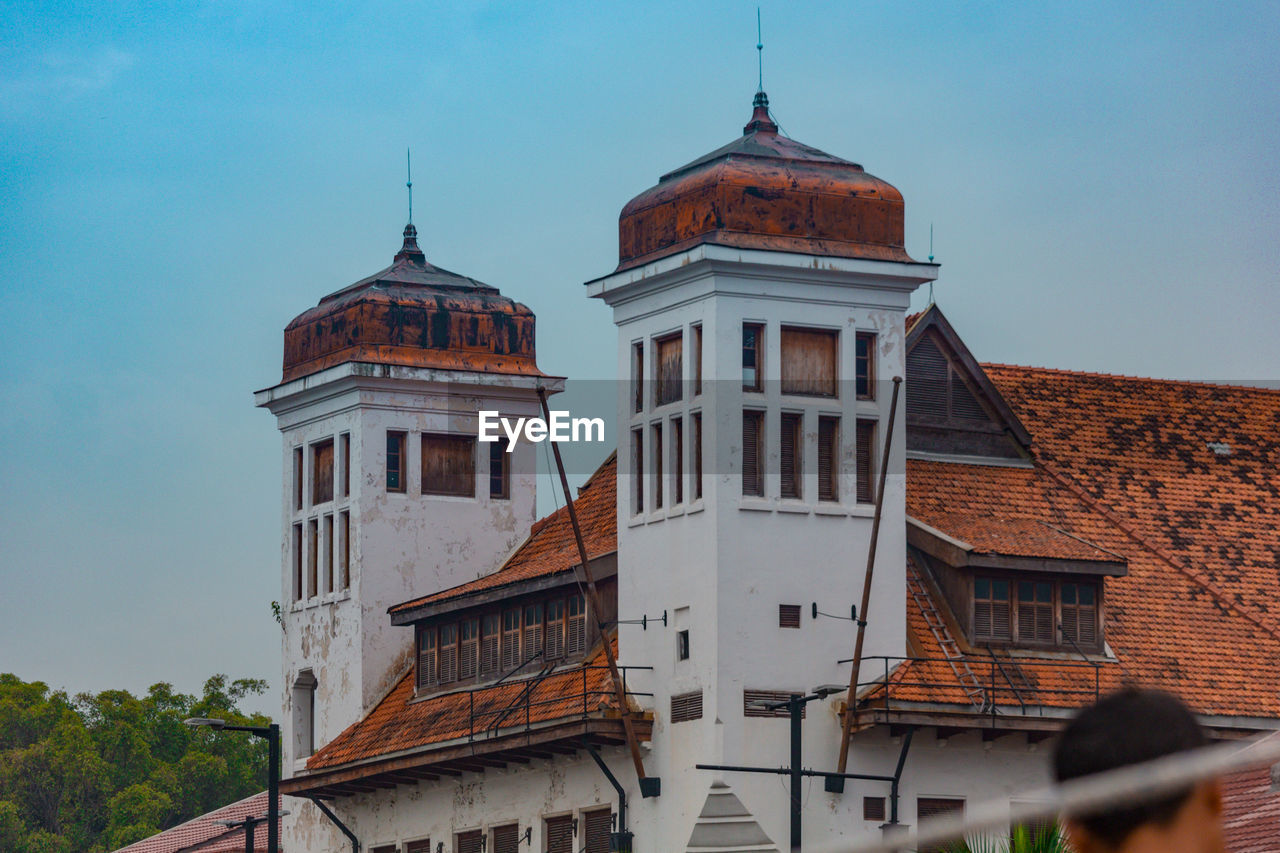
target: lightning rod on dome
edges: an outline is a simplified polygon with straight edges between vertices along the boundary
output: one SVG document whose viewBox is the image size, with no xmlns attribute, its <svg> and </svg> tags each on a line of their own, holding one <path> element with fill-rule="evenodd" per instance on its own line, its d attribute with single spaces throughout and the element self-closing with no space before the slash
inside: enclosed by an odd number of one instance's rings
<svg viewBox="0 0 1280 853">
<path fill-rule="evenodd" d="M 756 48 L 758 52 L 758 92 L 763 92 L 763 81 L 762 58 L 763 45 L 762 40 L 761 18 L 760 7 L 757 7 L 757 43 Z"/>
<path fill-rule="evenodd" d="M 412 192 L 411 169 L 411 149 L 407 148 L 406 153 L 407 179 L 406 185 L 408 192 L 408 222 L 412 225 Z"/>
</svg>

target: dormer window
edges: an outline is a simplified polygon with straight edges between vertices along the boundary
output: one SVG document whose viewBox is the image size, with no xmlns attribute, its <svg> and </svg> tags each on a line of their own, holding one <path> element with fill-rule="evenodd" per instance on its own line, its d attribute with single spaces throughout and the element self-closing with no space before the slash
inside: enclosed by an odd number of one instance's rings
<svg viewBox="0 0 1280 853">
<path fill-rule="evenodd" d="M 988 643 L 1028 646 L 1071 646 L 1072 641 L 1083 650 L 1095 650 L 1099 646 L 1098 603 L 1101 585 L 1096 582 L 1067 581 L 1053 578 L 1019 580 L 979 574 L 974 577 L 970 636 L 973 643 L 982 647 Z"/>
</svg>

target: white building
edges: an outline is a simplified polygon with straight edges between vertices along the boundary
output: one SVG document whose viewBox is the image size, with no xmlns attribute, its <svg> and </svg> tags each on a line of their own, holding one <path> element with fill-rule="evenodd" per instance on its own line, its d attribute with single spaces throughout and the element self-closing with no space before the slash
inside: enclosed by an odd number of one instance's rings
<svg viewBox="0 0 1280 853">
<path fill-rule="evenodd" d="M 1101 689 L 1136 680 L 1176 689 L 1223 735 L 1277 727 L 1280 624 L 1268 614 L 1280 582 L 1267 555 L 1280 554 L 1280 501 L 1265 471 L 1280 393 L 979 365 L 937 308 L 908 319 L 909 294 L 938 271 L 904 252 L 902 195 L 858 166 L 780 136 L 761 92 L 741 138 L 669 174 L 622 210 L 619 268 L 586 287 L 614 311 L 620 452 L 606 460 L 575 500 L 601 608 L 584 598 L 577 546 L 565 509 L 534 523 L 534 446 L 477 443 L 477 412 L 536 415 L 537 388 L 560 389 L 534 364 L 533 313 L 489 287 L 427 264 L 410 225 L 392 268 L 329 296 L 286 328 L 283 382 L 257 394 L 282 431 L 285 776 L 287 849 L 403 851 L 598 853 L 633 842 L 635 851 L 766 851 L 790 847 L 792 812 L 784 776 L 694 765 L 784 767 L 792 760 L 787 716 L 761 703 L 850 681 L 855 629 L 849 609 L 860 600 L 895 376 L 907 377 L 889 452 L 877 551 L 847 770 L 859 775 L 837 793 L 810 776 L 802 795 L 803 846 L 826 850 L 971 800 L 1010 799 L 1048 780 L 1040 743 Z M 843 692 L 808 703 L 803 730 L 803 766 L 835 770 L 845 710 Z M 1219 536 L 1227 517 L 1262 548 L 1223 549 Z M 603 645 L 615 643 L 628 697 L 620 710 Z M 633 730 L 647 783 L 634 765 L 627 731 Z M 1152 412 L 1181 426 L 1158 430 Z"/>
</svg>

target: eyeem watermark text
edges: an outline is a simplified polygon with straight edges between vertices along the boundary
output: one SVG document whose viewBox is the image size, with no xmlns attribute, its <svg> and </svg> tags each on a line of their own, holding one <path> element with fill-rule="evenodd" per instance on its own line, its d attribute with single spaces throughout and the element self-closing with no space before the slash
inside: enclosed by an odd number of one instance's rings
<svg viewBox="0 0 1280 853">
<path fill-rule="evenodd" d="M 505 434 L 508 440 L 507 453 L 513 452 L 516 441 L 522 436 L 526 441 L 537 443 L 547 440 L 555 442 L 604 442 L 604 420 L 600 418 L 573 418 L 568 411 L 552 410 L 550 421 L 536 417 L 511 419 L 500 416 L 499 412 L 480 410 L 478 414 L 478 439 L 482 442 L 495 442 Z"/>
</svg>

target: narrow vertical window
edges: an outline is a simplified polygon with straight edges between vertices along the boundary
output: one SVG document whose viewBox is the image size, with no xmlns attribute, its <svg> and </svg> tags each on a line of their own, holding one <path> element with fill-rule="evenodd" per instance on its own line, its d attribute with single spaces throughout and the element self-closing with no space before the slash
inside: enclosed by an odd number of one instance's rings
<svg viewBox="0 0 1280 853">
<path fill-rule="evenodd" d="M 780 368 L 782 394 L 835 397 L 837 394 L 838 331 L 782 326 L 780 336 L 781 363 Z"/>
<path fill-rule="evenodd" d="M 974 581 L 974 601 L 973 634 L 976 640 L 998 640 L 1007 641 L 1011 639 L 1011 628 L 1009 591 L 1009 582 L 1005 580 L 977 577 Z"/>
<path fill-rule="evenodd" d="M 332 514 L 324 515 L 324 542 L 323 546 L 324 580 L 323 592 L 328 593 L 335 591 L 335 564 L 334 557 L 336 543 L 334 537 L 335 530 L 334 523 L 334 518 Z"/>
<path fill-rule="evenodd" d="M 1061 622 L 1064 640 L 1069 639 L 1083 646 L 1091 646 L 1097 644 L 1097 620 L 1096 585 L 1089 583 L 1065 583 L 1061 584 Z"/>
<path fill-rule="evenodd" d="M 509 481 L 510 477 L 509 462 L 511 454 L 507 451 L 510 446 L 509 439 L 501 436 L 499 439 L 489 444 L 489 495 L 491 499 L 508 499 L 510 495 Z"/>
<path fill-rule="evenodd" d="M 315 703 L 315 694 L 318 683 L 311 669 L 301 669 L 295 679 L 292 689 L 292 697 L 295 753 L 297 757 L 309 756 L 315 752 L 315 732 L 316 726 Z"/>
<path fill-rule="evenodd" d="M 350 433 L 345 433 L 340 436 L 340 449 L 341 457 L 340 461 L 341 469 L 341 493 L 342 497 L 348 497 L 350 494 L 350 462 L 351 458 L 350 451 Z"/>
<path fill-rule="evenodd" d="M 676 639 L 676 655 L 678 661 L 688 660 L 690 656 L 690 647 L 689 630 L 685 629 L 677 632 Z"/>
<path fill-rule="evenodd" d="M 554 599 L 546 604 L 546 659 L 550 661 L 559 660 L 565 656 L 565 605 L 563 599 Z"/>
<path fill-rule="evenodd" d="M 839 497 L 838 477 L 839 473 L 839 417 L 824 416 L 819 418 L 818 447 L 818 500 L 823 501 L 838 501 Z"/>
<path fill-rule="evenodd" d="M 671 452 L 672 456 L 671 467 L 673 478 L 673 498 L 675 506 L 684 502 L 684 483 L 685 475 L 683 437 L 683 419 L 678 417 L 671 420 L 672 442 Z"/>
<path fill-rule="evenodd" d="M 780 441 L 780 460 L 781 498 L 802 498 L 803 464 L 803 435 L 802 430 L 803 418 L 802 414 L 785 412 L 781 414 Z"/>
<path fill-rule="evenodd" d="M 500 669 L 500 657 L 499 653 L 500 645 L 501 617 L 497 614 L 490 614 L 483 617 L 481 628 L 479 673 L 482 678 L 496 674 Z"/>
<path fill-rule="evenodd" d="M 661 424 L 655 424 L 652 428 L 653 441 L 652 448 L 652 465 L 654 473 L 654 509 L 661 509 L 663 505 L 664 490 L 663 451 L 663 429 Z"/>
<path fill-rule="evenodd" d="M 682 400 L 683 369 L 682 352 L 683 335 L 678 333 L 655 340 L 655 372 L 656 376 L 655 389 L 655 407 Z"/>
<path fill-rule="evenodd" d="M 294 511 L 300 511 L 303 507 L 303 449 L 300 447 L 294 449 L 293 458 Z"/>
<path fill-rule="evenodd" d="M 856 378 L 856 398 L 870 400 L 875 399 L 875 363 L 874 358 L 876 346 L 876 335 L 872 333 L 857 333 L 856 338 L 855 368 Z"/>
<path fill-rule="evenodd" d="M 405 451 L 406 433 L 402 431 L 388 431 L 386 437 L 386 488 L 388 492 L 404 492 L 406 488 L 405 481 Z"/>
<path fill-rule="evenodd" d="M 526 659 L 530 658 L 543 652 L 544 646 L 543 604 L 539 603 L 527 605 L 524 609 L 524 624 L 523 653 Z"/>
<path fill-rule="evenodd" d="M 586 649 L 586 619 L 585 600 L 581 594 L 570 595 L 567 601 L 567 622 L 566 655 L 571 657 L 583 654 Z"/>
<path fill-rule="evenodd" d="M 474 618 L 464 620 L 459 624 L 458 665 L 458 676 L 459 680 L 473 679 L 477 672 L 477 659 L 479 632 L 479 620 Z"/>
<path fill-rule="evenodd" d="M 762 387 L 763 371 L 763 324 L 743 324 L 742 356 L 743 374 L 743 390 L 760 391 Z"/>
<path fill-rule="evenodd" d="M 645 508 L 644 491 L 644 470 L 643 429 L 634 429 L 632 433 L 632 510 L 633 514 L 643 513 Z"/>
<path fill-rule="evenodd" d="M 874 480 L 874 454 L 876 439 L 876 421 L 860 419 L 856 423 L 856 460 L 856 501 L 862 503 L 870 503 L 875 501 Z"/>
<path fill-rule="evenodd" d="M 293 599 L 297 601 L 303 599 L 303 529 L 301 523 L 295 523 L 292 528 L 292 541 Z"/>
<path fill-rule="evenodd" d="M 638 413 L 644 410 L 644 342 L 635 342 L 632 348 L 632 377 L 633 411 Z"/>
<path fill-rule="evenodd" d="M 701 413 L 694 413 L 692 417 L 693 427 L 692 446 L 693 458 L 693 496 L 696 501 L 703 497 L 703 446 L 702 417 Z"/>
<path fill-rule="evenodd" d="M 309 519 L 308 526 L 307 548 L 308 552 L 307 597 L 312 598 L 318 594 L 318 555 L 319 547 L 318 538 L 319 530 L 318 519 Z"/>
<path fill-rule="evenodd" d="M 438 679 L 441 684 L 450 683 L 458 679 L 458 627 L 456 623 L 449 623 L 439 626 L 439 674 Z"/>
<path fill-rule="evenodd" d="M 349 511 L 342 511 L 340 515 L 339 534 L 341 538 L 339 553 L 339 581 L 341 590 L 347 590 L 350 585 L 350 556 L 351 552 L 350 537 L 351 531 Z"/>
<path fill-rule="evenodd" d="M 700 395 L 702 391 L 703 365 L 703 331 L 701 323 L 692 327 L 693 337 L 694 379 L 694 387 L 693 392 L 694 396 Z"/>
<path fill-rule="evenodd" d="M 764 496 L 763 438 L 763 411 L 743 410 L 742 440 L 743 444 L 742 473 L 742 494 L 749 496 Z"/>
<path fill-rule="evenodd" d="M 1054 643 L 1053 605 L 1052 583 L 1022 581 L 1017 584 L 1017 638 L 1020 643 Z"/>
<path fill-rule="evenodd" d="M 332 438 L 312 445 L 312 505 L 329 502 L 333 500 L 334 473 L 334 446 Z"/>
<path fill-rule="evenodd" d="M 438 683 L 437 674 L 438 656 L 436 627 L 419 627 L 418 640 L 417 685 L 419 689 L 433 686 Z"/>
<path fill-rule="evenodd" d="M 423 494 L 445 495 L 464 497 L 475 497 L 475 438 L 468 435 L 423 433 L 422 437 L 421 482 Z"/>
<path fill-rule="evenodd" d="M 520 653 L 520 611 L 517 607 L 504 611 L 502 618 L 501 670 L 510 671 L 523 662 Z"/>
</svg>

